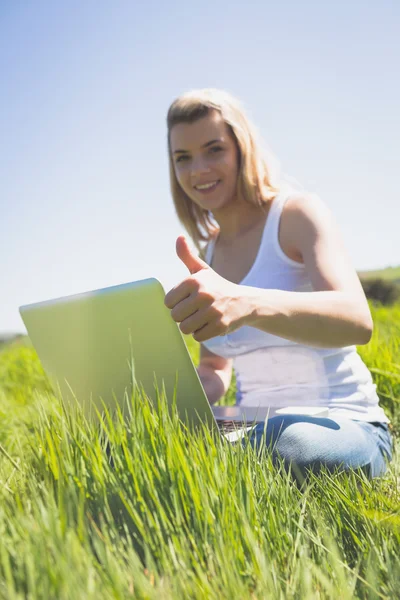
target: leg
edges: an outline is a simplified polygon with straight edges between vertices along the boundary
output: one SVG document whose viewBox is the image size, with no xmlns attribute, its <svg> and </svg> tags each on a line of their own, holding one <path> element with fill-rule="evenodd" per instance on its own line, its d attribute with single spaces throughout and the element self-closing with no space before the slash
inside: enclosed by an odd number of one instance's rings
<svg viewBox="0 0 400 600">
<path fill-rule="evenodd" d="M 259 447 L 264 443 L 272 453 L 273 459 L 279 456 L 283 458 L 287 466 L 291 464 L 293 471 L 300 479 L 305 477 L 308 468 L 317 473 L 324 464 L 330 471 L 362 468 L 370 478 L 383 475 L 386 470 L 386 464 L 385 459 L 391 460 L 392 441 L 386 425 L 382 424 L 376 425 L 369 423 L 339 417 L 335 419 L 315 417 L 303 415 L 285 415 L 271 418 L 265 427 L 263 423 L 258 424 L 251 434 L 250 442 L 253 447 Z"/>
</svg>

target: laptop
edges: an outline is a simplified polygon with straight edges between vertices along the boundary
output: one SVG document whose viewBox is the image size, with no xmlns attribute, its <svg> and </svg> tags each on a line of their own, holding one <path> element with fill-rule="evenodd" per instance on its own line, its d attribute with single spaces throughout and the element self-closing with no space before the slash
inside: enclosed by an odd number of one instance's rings
<svg viewBox="0 0 400 600">
<path fill-rule="evenodd" d="M 178 325 L 172 318 L 164 302 L 165 292 L 161 283 L 155 277 L 129 283 L 23 306 L 18 309 L 33 345 L 57 395 L 61 397 L 66 407 L 71 407 L 78 402 L 89 422 L 97 419 L 95 407 L 102 414 L 104 403 L 111 414 L 115 413 L 117 403 L 125 416 L 127 407 L 124 398 L 138 388 L 156 403 L 158 393 L 162 388 L 169 403 L 174 400 L 181 420 L 194 427 L 204 423 L 212 428 L 216 426 L 232 442 L 260 422 L 290 408 L 282 409 L 271 407 L 215 407 L 210 405 Z M 318 416 L 326 416 L 326 409 L 318 407 L 293 407 L 292 412 L 297 411 Z"/>
</svg>

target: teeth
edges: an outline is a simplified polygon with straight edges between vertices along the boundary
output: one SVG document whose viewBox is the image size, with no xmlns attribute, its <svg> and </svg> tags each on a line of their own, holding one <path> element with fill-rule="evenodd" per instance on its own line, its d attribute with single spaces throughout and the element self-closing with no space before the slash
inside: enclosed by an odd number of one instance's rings
<svg viewBox="0 0 400 600">
<path fill-rule="evenodd" d="M 200 185 L 195 185 L 196 189 L 208 189 L 216 185 L 217 181 L 214 181 L 214 182 L 206 184 Z"/>
</svg>

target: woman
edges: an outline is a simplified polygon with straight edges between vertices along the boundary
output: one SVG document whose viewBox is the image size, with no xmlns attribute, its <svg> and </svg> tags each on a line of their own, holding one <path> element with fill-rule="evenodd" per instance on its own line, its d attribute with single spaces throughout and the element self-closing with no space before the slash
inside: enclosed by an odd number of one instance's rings
<svg viewBox="0 0 400 600">
<path fill-rule="evenodd" d="M 256 445 L 264 434 L 275 456 L 279 456 L 304 476 L 308 468 L 318 471 L 322 464 L 331 470 L 338 468 L 362 468 L 372 478 L 386 471 L 386 459 L 391 459 L 392 440 L 387 427 L 389 421 L 382 409 L 369 371 L 357 353 L 356 346 L 369 343 L 373 328 L 371 313 L 360 282 L 347 254 L 332 214 L 318 197 L 296 190 L 281 178 L 272 158 L 263 154 L 255 132 L 239 103 L 226 92 L 208 89 L 186 93 L 173 102 L 168 112 L 168 141 L 172 195 L 178 216 L 201 254 L 201 242 L 207 242 L 203 260 L 191 251 L 184 236 L 178 236 L 176 252 L 192 274 L 166 294 L 165 303 L 183 333 L 192 335 L 201 345 L 198 373 L 211 405 L 229 389 L 233 366 L 237 377 L 237 403 L 247 406 L 321 406 L 329 408 L 329 418 L 295 415 L 275 416 L 257 427 L 252 440 Z"/>
</svg>

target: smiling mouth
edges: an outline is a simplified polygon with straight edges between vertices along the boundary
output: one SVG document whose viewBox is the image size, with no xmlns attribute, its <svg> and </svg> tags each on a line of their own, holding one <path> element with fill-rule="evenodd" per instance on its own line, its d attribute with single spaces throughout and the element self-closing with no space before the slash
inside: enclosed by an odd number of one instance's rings
<svg viewBox="0 0 400 600">
<path fill-rule="evenodd" d="M 206 192 L 211 191 L 216 188 L 219 183 L 220 180 L 216 180 L 216 181 L 208 183 L 195 185 L 194 187 L 197 191 L 202 192 Z"/>
</svg>

